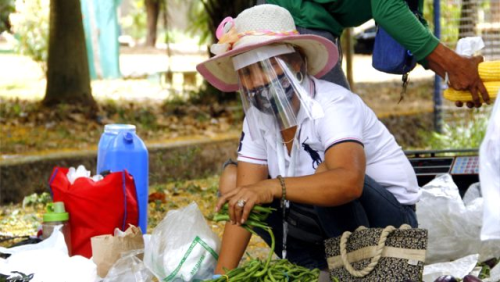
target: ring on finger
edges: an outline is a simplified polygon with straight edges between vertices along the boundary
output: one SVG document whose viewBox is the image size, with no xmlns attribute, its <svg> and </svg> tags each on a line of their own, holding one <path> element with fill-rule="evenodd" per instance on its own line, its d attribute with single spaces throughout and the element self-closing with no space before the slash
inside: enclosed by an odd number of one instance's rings
<svg viewBox="0 0 500 282">
<path fill-rule="evenodd" d="M 236 206 L 242 208 L 245 206 L 246 202 L 246 200 L 242 199 L 241 199 L 237 201 Z"/>
</svg>

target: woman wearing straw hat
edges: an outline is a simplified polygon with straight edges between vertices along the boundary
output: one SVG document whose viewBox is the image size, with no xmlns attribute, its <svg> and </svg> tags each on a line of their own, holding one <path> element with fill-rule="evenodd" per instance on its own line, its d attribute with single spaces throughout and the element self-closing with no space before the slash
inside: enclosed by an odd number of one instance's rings
<svg viewBox="0 0 500 282">
<path fill-rule="evenodd" d="M 223 273 L 223 268 L 231 269 L 237 266 L 252 235 L 238 225 L 244 223 L 253 205 L 268 204 L 279 209 L 267 219 L 276 237 L 276 254 L 298 264 L 311 268 L 327 269 L 323 244 L 325 238 L 337 236 L 348 230 L 352 231 L 361 225 L 372 227 L 399 226 L 406 223 L 416 227 L 415 204 L 421 195 L 413 169 L 394 138 L 359 97 L 343 87 L 316 78 L 329 71 L 338 61 L 338 51 L 331 41 L 317 35 L 298 35 L 294 22 L 288 10 L 274 5 L 259 5 L 241 12 L 236 19 L 226 18 L 216 31 L 219 42 L 210 48 L 216 56 L 198 65 L 197 69 L 211 84 L 223 91 L 240 91 L 245 117 L 238 153 L 238 165 L 228 166 L 221 176 L 220 188 L 221 196 L 217 204 L 217 210 L 227 201 L 231 220 L 225 227 L 216 273 Z M 269 238 L 262 234 L 263 239 L 269 243 Z"/>
</svg>

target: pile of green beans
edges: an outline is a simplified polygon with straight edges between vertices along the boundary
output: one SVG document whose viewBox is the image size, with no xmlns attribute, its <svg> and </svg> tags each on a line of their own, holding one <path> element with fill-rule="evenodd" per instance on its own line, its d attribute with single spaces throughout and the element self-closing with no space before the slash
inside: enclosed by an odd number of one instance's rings
<svg viewBox="0 0 500 282">
<path fill-rule="evenodd" d="M 251 259 L 240 267 L 226 271 L 225 275 L 209 281 L 214 282 L 231 282 L 248 281 L 252 282 L 263 281 L 270 281 L 275 282 L 284 281 L 318 281 L 319 273 L 319 269 L 315 269 L 311 270 L 307 268 L 294 264 L 285 259 L 276 260 L 272 260 L 272 256 L 275 248 L 275 239 L 271 227 L 267 226 L 266 219 L 275 209 L 268 207 L 264 207 L 256 205 L 253 208 L 246 222 L 240 226 L 253 234 L 257 235 L 253 228 L 260 228 L 268 232 L 271 238 L 271 250 L 265 262 L 259 259 L 250 257 Z M 219 212 L 215 214 L 213 220 L 217 222 L 222 221 L 229 221 L 230 219 L 228 212 L 228 206 L 226 203 Z"/>
</svg>

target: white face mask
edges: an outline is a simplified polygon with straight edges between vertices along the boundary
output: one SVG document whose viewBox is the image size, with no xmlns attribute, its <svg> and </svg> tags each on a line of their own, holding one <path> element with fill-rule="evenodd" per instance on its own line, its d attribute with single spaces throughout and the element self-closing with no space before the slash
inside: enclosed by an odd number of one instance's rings
<svg viewBox="0 0 500 282">
<path fill-rule="evenodd" d="M 278 77 L 268 84 L 244 91 L 246 99 L 255 107 L 260 111 L 266 114 L 272 115 L 278 113 L 278 106 L 275 98 L 278 94 L 276 90 L 279 89 L 283 91 L 287 101 L 290 103 L 294 96 L 295 92 L 290 81 L 285 74 L 278 75 L 278 76 Z"/>
</svg>

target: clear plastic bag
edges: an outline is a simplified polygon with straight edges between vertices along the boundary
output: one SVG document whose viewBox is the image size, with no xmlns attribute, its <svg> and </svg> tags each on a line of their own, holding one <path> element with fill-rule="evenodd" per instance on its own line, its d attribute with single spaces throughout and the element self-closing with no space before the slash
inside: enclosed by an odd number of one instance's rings
<svg viewBox="0 0 500 282">
<path fill-rule="evenodd" d="M 210 279 L 214 272 L 218 257 L 220 245 L 220 240 L 216 234 L 210 229 L 197 205 L 193 202 L 185 208 L 169 211 L 166 216 L 153 231 L 149 241 L 146 245 L 144 257 L 144 263 L 160 281 L 189 281 Z"/>
<path fill-rule="evenodd" d="M 500 240 L 500 209 L 498 205 L 500 202 L 500 103 L 498 98 L 493 108 L 489 122 L 486 134 L 480 146 L 480 175 L 481 191 L 484 198 L 483 225 L 481 231 L 481 240 Z"/>
<path fill-rule="evenodd" d="M 500 241 L 496 240 L 484 242 L 480 241 L 480 233 L 482 225 L 483 205 L 484 199 L 478 195 L 465 204 L 461 198 L 458 189 L 449 173 L 436 178 L 422 188 L 422 196 L 417 205 L 417 215 L 419 223 L 419 228 L 424 228 L 429 230 L 428 242 L 426 258 L 426 264 L 456 260 L 472 254 L 479 254 L 479 261 L 483 261 L 493 257 L 500 257 Z"/>
<path fill-rule="evenodd" d="M 116 262 L 111 268 L 102 282 L 147 282 L 152 281 L 153 274 L 147 269 L 142 260 L 141 260 L 136 256 L 144 251 L 142 250 L 136 250 L 129 253 L 120 258 Z"/>
</svg>

